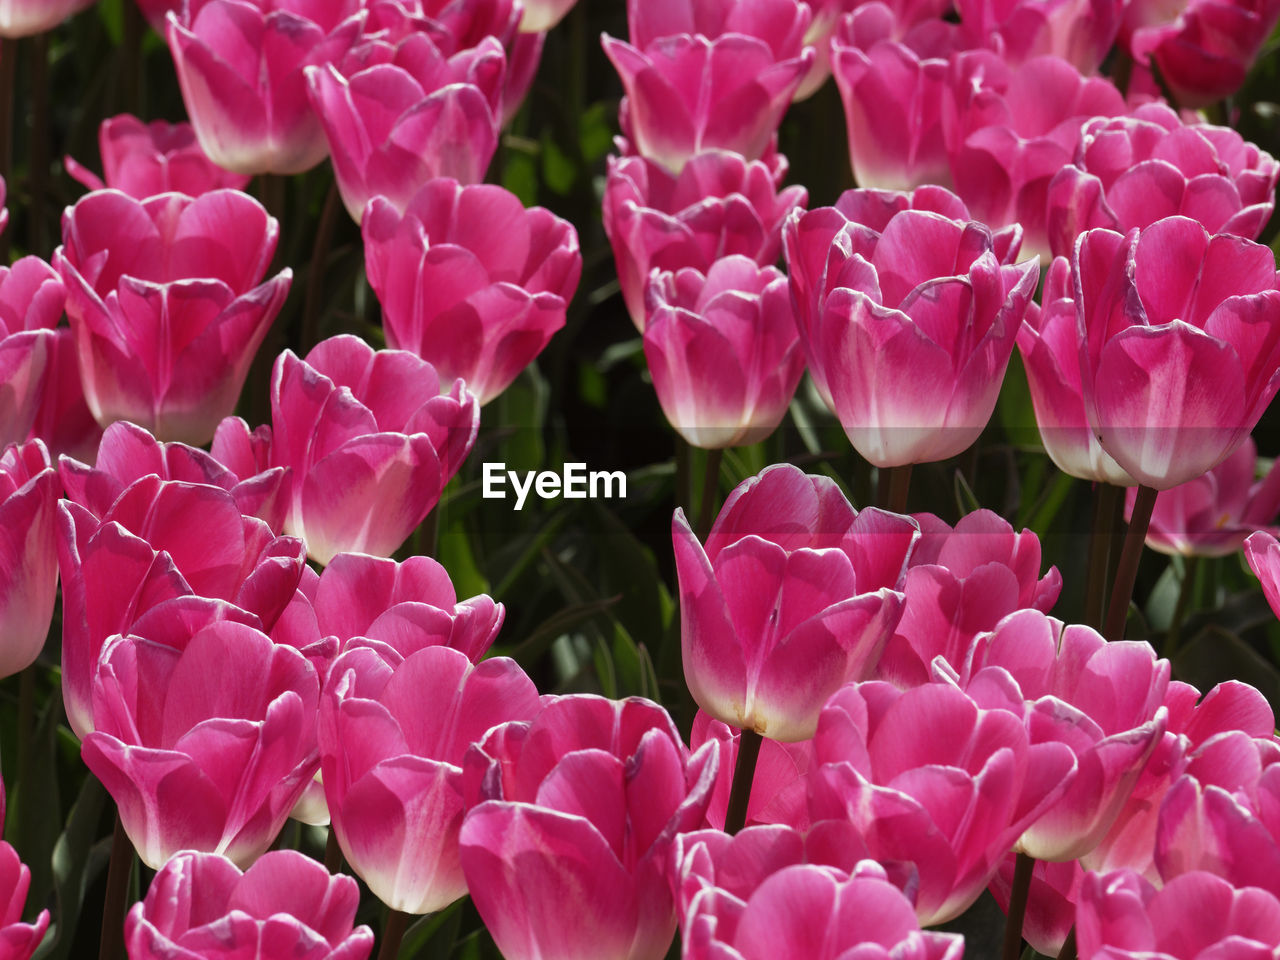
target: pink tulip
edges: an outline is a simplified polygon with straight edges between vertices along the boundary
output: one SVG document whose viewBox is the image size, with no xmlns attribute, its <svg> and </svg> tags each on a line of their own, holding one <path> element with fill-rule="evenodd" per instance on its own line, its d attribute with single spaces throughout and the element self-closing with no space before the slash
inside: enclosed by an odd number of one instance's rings
<svg viewBox="0 0 1280 960">
<path fill-rule="evenodd" d="M 158 121 L 146 124 L 132 115 L 123 114 L 104 121 L 100 127 L 99 143 L 106 183 L 68 156 L 65 161 L 68 174 L 91 191 L 114 188 L 140 200 L 165 192 L 179 192 L 194 196 L 222 188 L 241 189 L 248 184 L 250 176 L 231 173 L 217 166 L 206 157 L 197 142 L 194 130 L 189 124 Z"/>
<path fill-rule="evenodd" d="M 1075 759 L 1069 747 L 1057 742 L 1031 743 L 1021 717 L 1007 709 L 982 709 L 962 691 L 945 681 L 903 691 L 882 682 L 845 685 L 824 707 L 813 744 L 820 765 L 812 774 L 811 814 L 815 820 L 847 818 L 863 837 L 871 857 L 881 862 L 912 862 L 920 875 L 916 913 L 922 925 L 935 925 L 959 915 L 980 895 L 1014 842 L 1061 794 L 1074 775 Z"/>
<path fill-rule="evenodd" d="M 989 698 L 1014 697 L 1019 713 L 1025 700 L 1027 734 L 1034 743 L 1059 742 L 1069 747 L 1077 759 L 1077 775 L 1064 792 L 1022 835 L 1017 848 L 1038 860 L 1070 861 L 1087 855 L 1109 831 L 1164 733 L 1169 717 L 1163 701 L 1171 670 L 1168 660 L 1158 660 L 1149 644 L 1138 641 L 1108 642 L 1093 629 L 1080 625 L 1066 626 L 1036 610 L 1023 610 L 1006 617 L 992 632 L 977 639 L 967 663 L 959 670 L 959 683 L 978 701 L 998 705 Z"/>
<path fill-rule="evenodd" d="M 0 177 L 0 233 L 7 226 L 9 215 L 8 209 L 3 205 L 6 197 L 6 187 L 3 177 Z"/>
<path fill-rule="evenodd" d="M 975 441 L 992 415 L 1016 334 L 1036 286 L 1039 268 L 1035 262 L 1002 266 L 993 234 L 981 224 L 918 210 L 906 210 L 893 217 L 878 237 L 870 233 L 859 256 L 841 251 L 840 284 L 822 299 L 814 316 L 806 318 L 803 303 L 798 316 L 814 380 L 857 451 L 879 468 L 939 460 L 959 454 Z M 832 286 L 833 265 L 828 264 L 826 286 Z"/>
<path fill-rule="evenodd" d="M 474 666 L 461 652 L 433 645 L 405 657 L 364 648 L 350 649 L 335 661 L 321 704 L 319 736 L 325 792 L 335 832 L 348 863 L 377 897 L 394 909 L 417 915 L 441 910 L 468 891 L 458 855 L 458 833 L 464 813 L 461 763 L 468 748 L 501 722 L 531 720 L 539 711 L 539 697 L 533 683 L 512 659 L 494 657 Z"/>
<path fill-rule="evenodd" d="M 133 420 L 161 438 L 199 445 L 210 441 L 218 422 L 233 410 L 255 353 L 286 296 L 293 276 L 287 268 L 267 283 L 260 283 L 275 251 L 279 225 L 256 200 L 243 193 L 223 189 L 194 198 L 170 192 L 141 202 L 112 189 L 87 195 L 63 215 L 63 245 L 54 254 L 54 264 L 67 286 L 67 310 L 76 342 L 86 400 L 97 421 L 104 426 L 118 419 Z"/>
<path fill-rule="evenodd" d="M 510 960 L 555 956 L 564 960 L 660 960 L 666 953 L 677 924 L 668 876 L 670 850 L 675 837 L 702 824 L 716 770 L 710 746 L 690 757 L 668 714 L 654 703 L 636 698 L 618 702 L 587 695 L 553 698 L 533 721 L 495 727 L 465 760 L 464 780 L 483 787 L 468 796 L 469 807 L 459 838 L 461 863 L 474 904 L 503 955 Z"/>
<path fill-rule="evenodd" d="M 923 533 L 911 557 L 904 584 L 903 615 L 879 665 L 877 678 L 912 687 L 928 681 L 935 658 L 940 657 L 958 671 L 966 661 L 975 638 L 1017 610 L 1033 609 L 1046 614 L 1058 600 L 1063 579 L 1055 566 L 1040 576 L 1042 554 L 1040 541 L 1032 529 L 1015 532 L 1009 523 L 991 511 L 979 510 L 962 517 L 954 529 L 930 513 L 915 516 Z"/>
<path fill-rule="evenodd" d="M 1156 956 L 1173 960 L 1213 960 L 1230 957 L 1239 960 L 1264 960 L 1274 956 L 1280 941 L 1280 901 L 1272 894 L 1255 887 L 1236 887 L 1208 873 L 1192 873 L 1176 878 L 1160 890 L 1130 870 L 1103 875 L 1087 874 L 1081 886 L 1077 917 L 1078 955 L 1081 960 L 1133 960 Z"/>
<path fill-rule="evenodd" d="M 678 835 L 671 849 L 672 885 L 685 947 L 704 950 L 714 932 L 708 928 L 704 899 L 743 906 L 761 884 L 780 871 L 799 865 L 816 865 L 844 875 L 871 876 L 887 881 L 906 894 L 909 908 L 914 897 L 917 877 L 914 866 L 908 863 L 879 864 L 869 860 L 864 843 L 848 821 L 827 820 L 801 830 L 779 824 L 750 826 L 731 836 L 718 829 L 702 829 Z"/>
<path fill-rule="evenodd" d="M 473 663 L 478 664 L 494 642 L 505 617 L 505 607 L 484 594 L 459 602 L 446 570 L 430 557 L 411 557 L 402 562 L 362 554 L 342 553 L 335 556 L 315 582 L 309 597 L 319 636 L 336 636 L 340 644 L 361 637 L 360 644 L 377 649 L 387 660 L 392 650 L 403 658 L 431 645 L 448 646 L 464 654 Z"/>
<path fill-rule="evenodd" d="M 578 0 L 526 0 L 519 30 L 523 33 L 530 34 L 544 33 L 555 27 L 572 8 Z"/>
<path fill-rule="evenodd" d="M 310 557 L 323 565 L 340 552 L 364 552 L 385 556 L 395 551 L 429 512 L 475 442 L 479 424 L 479 406 L 459 380 L 443 395 L 433 366 L 411 354 L 396 350 L 375 351 L 357 337 L 341 335 L 319 343 L 302 361 L 287 349 L 276 361 L 272 379 L 273 464 L 292 468 L 290 503 L 284 530 L 305 540 Z"/>
<path fill-rule="evenodd" d="M 187 609 L 194 596 L 232 608 L 222 615 L 269 632 L 294 595 L 305 560 L 303 544 L 293 538 L 273 536 L 265 522 L 242 515 L 231 493 L 218 487 L 170 480 L 151 474 L 131 483 L 100 517 L 78 503 L 60 501 L 57 550 L 63 588 L 62 698 L 71 727 L 82 739 L 93 727 L 91 698 L 94 673 L 104 643 L 110 635 L 131 632 L 145 615 L 155 622 L 169 623 L 175 610 Z"/>
<path fill-rule="evenodd" d="M 762 743 L 755 769 L 746 816 L 745 824 L 782 824 L 800 831 L 807 831 L 810 826 L 807 805 L 808 773 L 815 763 L 811 740 L 787 743 L 766 738 Z M 707 823 L 723 831 L 740 740 L 740 730 L 716 720 L 700 710 L 695 715 L 689 746 L 695 751 L 707 742 L 714 742 L 718 753 L 717 776 L 706 815 Z"/>
<path fill-rule="evenodd" d="M 1092 870 L 1134 869 L 1156 883 L 1161 879 L 1155 863 L 1162 805 L 1172 786 L 1185 775 L 1202 786 L 1211 785 L 1232 791 L 1256 784 L 1262 768 L 1275 751 L 1271 745 L 1276 721 L 1266 700 L 1254 687 L 1235 681 L 1223 682 L 1204 695 L 1189 685 L 1175 681 L 1169 684 L 1163 703 L 1170 716 L 1166 731 L 1108 834 L 1083 861 Z"/>
<path fill-rule="evenodd" d="M 1128 113 L 1123 97 L 1107 78 L 1084 78 L 1073 65 L 1055 56 L 1034 57 L 1014 69 L 989 51 L 971 51 L 954 59 L 950 81 L 955 115 L 948 137 L 948 156 L 956 192 L 982 222 L 998 227 L 1018 221 L 1025 231 L 1025 244 L 1031 251 L 1043 255 L 1049 252 L 1046 216 L 1046 195 L 1051 179 L 1076 156 L 1083 122 L 1093 117 L 1111 117 Z"/>
<path fill-rule="evenodd" d="M 92 460 L 103 432 L 87 405 L 80 377 L 76 346 L 71 328 L 63 326 L 54 330 L 42 391 L 29 437 L 42 439 L 53 456 L 66 455 L 83 460 Z"/>
<path fill-rule="evenodd" d="M 502 98 L 503 104 L 501 127 L 509 127 L 523 105 L 527 95 L 532 86 L 541 63 L 546 34 L 520 32 L 510 44 L 507 53 L 507 67 Z"/>
<path fill-rule="evenodd" d="M 476 46 L 486 37 L 492 36 L 504 45 L 511 43 L 520 24 L 522 14 L 520 4 L 512 0 L 398 0 L 412 15 L 429 20 L 431 33 L 448 44 L 451 52 Z M 371 8 L 378 6 L 380 0 L 366 0 Z"/>
<path fill-rule="evenodd" d="M 56 271 L 38 257 L 28 256 L 17 261 L 10 267 L 0 267 L 0 381 L 5 387 L 0 393 L 0 448 L 27 438 L 37 417 L 48 369 L 53 360 L 55 329 L 62 314 L 65 300 L 65 288 Z"/>
<path fill-rule="evenodd" d="M 138 7 L 153 29 L 163 36 L 165 28 L 167 14 L 171 11 L 180 16 L 182 12 L 184 0 L 135 0 Z"/>
<path fill-rule="evenodd" d="M 1244 543 L 1245 556 L 1249 566 L 1260 582 L 1267 600 L 1273 611 L 1280 617 L 1280 544 L 1272 532 L 1259 530 L 1247 537 Z"/>
<path fill-rule="evenodd" d="M 1280 898 L 1280 747 L 1273 735 L 1259 740 L 1235 737 L 1228 754 L 1234 762 L 1215 767 L 1202 764 L 1204 779 L 1189 770 L 1174 781 L 1160 804 L 1153 863 L 1165 881 L 1193 871 L 1209 871 L 1237 886 L 1258 886 Z"/>
<path fill-rule="evenodd" d="M 919 533 L 910 519 L 871 508 L 857 513 L 830 479 L 806 475 L 791 465 L 774 465 L 740 485 L 726 501 L 703 547 L 678 508 L 672 526 L 681 601 L 682 649 L 686 683 L 699 706 L 717 720 L 779 740 L 798 741 L 812 737 L 822 703 L 844 683 L 869 677 L 901 614 L 900 586 L 908 555 Z"/>
<path fill-rule="evenodd" d="M 717 259 L 731 255 L 746 255 L 762 266 L 775 265 L 781 250 L 781 227 L 789 215 L 807 202 L 807 191 L 798 185 L 779 191 L 778 184 L 785 173 L 785 160 L 779 156 L 776 170 L 761 162 L 747 162 L 739 155 L 723 151 L 711 151 L 694 156 L 675 177 L 654 162 L 638 157 L 610 158 L 603 202 L 604 227 L 612 245 L 624 300 L 633 322 L 642 333 L 645 322 L 644 287 L 652 268 L 674 271 L 689 267 L 705 273 Z"/>
<path fill-rule="evenodd" d="M 33 923 L 21 923 L 30 883 L 30 871 L 10 844 L 0 841 L 0 955 L 7 960 L 28 960 L 44 939 L 50 920 L 50 914 L 47 909 L 40 912 Z M 4 806 L 3 784 L 0 784 L 0 826 L 3 822 Z"/>
<path fill-rule="evenodd" d="M 850 156 L 855 180 L 864 187 L 905 190 L 927 183 L 950 184 L 943 124 L 943 113 L 947 66 L 944 51 L 929 49 L 914 36 L 901 36 L 908 24 L 900 23 L 891 7 L 873 0 L 842 19 L 831 42 L 831 67 L 844 107 Z"/>
<path fill-rule="evenodd" d="M 375 36 L 352 53 L 359 60 L 339 68 L 333 63 L 307 68 L 308 93 L 328 139 L 338 185 L 349 214 L 359 223 L 367 202 L 379 194 L 398 210 L 405 210 L 421 186 L 433 178 L 446 177 L 466 183 L 481 182 L 497 144 L 506 61 L 500 42 L 488 36 L 473 47 L 454 49 L 437 43 L 421 22 L 408 17 L 395 29 Z"/>
<path fill-rule="evenodd" d="M 1255 480 L 1257 461 L 1256 444 L 1247 436 L 1241 446 L 1220 464 L 1201 476 L 1158 494 L 1146 538 L 1147 545 L 1156 551 L 1171 555 L 1220 557 L 1233 554 L 1240 550 L 1248 536 L 1263 527 L 1273 534 L 1280 531 L 1274 524 L 1280 509 L 1280 471 L 1269 470 L 1265 479 Z M 1125 511 L 1131 513 L 1136 490 L 1130 488 Z"/>
<path fill-rule="evenodd" d="M 1137 481 L 1160 491 L 1200 476 L 1227 458 L 1252 430 L 1280 384 L 1280 300 L 1274 256 L 1268 248 L 1231 235 L 1210 236 L 1198 222 L 1174 216 L 1123 236 L 1103 229 L 1090 230 L 1077 242 L 1073 271 L 1084 400 L 1088 421 L 1103 448 Z"/>
<path fill-rule="evenodd" d="M 698 32 L 657 37 L 646 43 L 632 36 L 638 47 L 605 35 L 602 39 L 605 51 L 620 76 L 627 95 L 621 108 L 627 117 L 623 124 L 639 153 L 677 175 L 694 155 L 711 149 L 736 151 L 750 161 L 763 157 L 798 86 L 814 62 L 811 48 L 798 55 L 774 48 L 781 35 L 770 33 L 768 41 L 745 33 L 727 32 L 712 39 Z M 708 9 L 728 8 L 723 4 Z M 807 9 L 802 20 L 807 25 Z"/>
<path fill-rule="evenodd" d="M 19 38 L 46 32 L 66 19 L 91 5 L 94 0 L 1 0 L 0 5 L 0 36 L 8 38 Z"/>
<path fill-rule="evenodd" d="M 1058 957 L 1075 922 L 1077 897 L 1085 873 L 1078 861 L 1054 862 L 1036 860 L 1034 864 L 1022 930 L 1023 938 L 1038 952 L 1049 957 Z M 1017 856 L 1011 852 L 1003 862 L 988 888 L 1002 911 L 1008 912 Z"/>
<path fill-rule="evenodd" d="M 1189 0 L 1171 3 L 1134 0 L 1125 14 L 1129 48 L 1138 65 L 1154 64 L 1181 106 L 1196 109 L 1231 96 L 1240 88 L 1280 17 L 1280 3 L 1275 0 Z"/>
<path fill-rule="evenodd" d="M 512 193 L 496 185 L 465 186 L 443 178 L 429 181 L 409 202 L 403 214 L 387 199 L 376 196 L 366 209 L 363 225 L 367 274 L 380 303 L 389 347 L 410 351 L 433 365 L 445 381 L 461 377 L 482 406 L 498 396 L 541 351 L 564 323 L 567 306 L 577 288 L 582 262 L 575 227 L 540 207 L 526 210 Z"/>
<path fill-rule="evenodd" d="M 793 0 L 750 0 L 744 3 L 733 0 L 670 0 L 660 3 L 629 0 L 627 7 L 629 41 L 635 48 L 646 49 L 663 38 L 683 35 L 701 35 L 712 40 L 730 34 L 754 37 L 768 44 L 779 61 L 801 56 L 812 14 L 807 4 Z"/>
<path fill-rule="evenodd" d="M 773 267 L 760 267 L 748 257 L 736 255 L 717 260 L 705 275 L 690 267 L 674 273 L 654 270 L 648 285 L 648 317 L 644 334 L 645 354 L 661 406 L 671 426 L 693 446 L 709 449 L 758 443 L 774 431 L 786 414 L 804 368 L 787 277 Z"/>
<path fill-rule="evenodd" d="M 181 849 L 222 854 L 241 866 L 251 863 L 269 848 L 293 806 L 319 767 L 315 727 L 319 688 L 315 670 L 300 653 L 243 624 L 222 619 L 192 631 L 180 623 L 151 623 L 152 635 L 113 637 L 102 650 L 93 684 L 93 730 L 82 741 L 82 758 L 115 798 L 123 825 L 142 860 L 156 870 Z"/>
<path fill-rule="evenodd" d="M 188 113 L 205 154 L 218 165 L 239 174 L 295 174 L 320 164 L 328 152 L 322 128 L 308 101 L 304 71 L 308 66 L 329 63 L 345 55 L 364 27 L 360 0 L 286 2 L 281 0 L 189 0 L 181 15 L 170 14 L 165 30 Z"/>
<path fill-rule="evenodd" d="M 802 341 L 808 350 L 807 332 L 816 325 L 827 295 L 839 287 L 856 287 L 858 262 L 853 253 L 868 261 L 881 234 L 896 215 L 906 210 L 927 211 L 961 222 L 971 219 L 963 202 L 946 188 L 925 184 L 910 192 L 862 188 L 844 191 L 833 206 L 821 207 L 789 217 L 783 231 L 783 243 Z M 1014 225 L 993 233 L 994 252 L 1002 265 L 1015 262 L 1021 244 L 1021 227 Z M 820 394 L 831 395 L 819 370 L 810 370 Z"/>
<path fill-rule="evenodd" d="M 39 656 L 49 632 L 57 591 L 58 572 L 55 528 L 61 485 L 44 446 L 38 439 L 10 446 L 0 456 L 0 677 L 15 675 L 32 664 Z"/>
<path fill-rule="evenodd" d="M 1211 233 L 1227 233 L 1255 240 L 1272 214 L 1280 163 L 1227 127 L 1183 124 L 1175 112 L 1162 103 L 1143 104 L 1130 116 L 1112 119 L 1098 118 L 1086 122 L 1074 161 L 1055 174 L 1048 188 L 1048 238 L 1053 254 L 1070 257 L 1078 234 L 1098 226 L 1124 233 L 1133 227 L 1142 228 L 1164 217 L 1182 215 L 1198 221 Z"/>
<path fill-rule="evenodd" d="M 737 895 L 712 887 L 695 897 L 684 920 L 684 957 L 696 960 L 830 960 L 852 956 L 878 960 L 908 956 L 922 960 L 961 960 L 965 940 L 960 935 L 921 931 L 911 900 L 889 880 L 884 867 L 870 859 L 859 863 L 851 876 L 838 869 L 808 864 L 789 866 L 772 873 L 753 889 Z"/>
<path fill-rule="evenodd" d="M 1017 336 L 1017 345 L 1022 358 L 1041 441 L 1049 457 L 1064 473 L 1082 479 L 1131 487 L 1137 483 L 1102 447 L 1089 423 L 1084 405 L 1076 306 L 1071 285 L 1071 265 L 1066 257 L 1056 257 L 1047 272 L 1042 297 L 1043 306 L 1030 305 Z"/>
<path fill-rule="evenodd" d="M 65 457 L 59 466 L 67 498 L 85 507 L 98 518 L 104 516 L 129 485 L 145 476 L 155 475 L 164 480 L 219 487 L 229 493 L 244 516 L 263 520 L 277 536 L 282 526 L 285 505 L 281 497 L 281 489 L 287 479 L 283 468 L 258 469 L 243 478 L 205 451 L 179 443 L 160 443 L 143 428 L 126 421 L 117 421 L 105 430 L 94 467 Z"/>
<path fill-rule="evenodd" d="M 1015 66 L 1037 56 L 1047 55 L 1065 60 L 1086 76 L 1095 73 L 1110 51 L 1119 30 L 1125 7 L 1121 0 L 1051 0 L 1047 2 L 1032 0 L 961 0 L 958 7 L 963 32 L 969 36 L 971 47 L 989 46 L 999 51 L 1006 62 Z"/>
<path fill-rule="evenodd" d="M 272 956 L 288 956 L 306 960 L 366 960 L 374 944 L 373 932 L 366 926 L 353 927 L 360 898 L 356 882 L 347 876 L 331 876 L 320 864 L 291 849 L 267 852 L 243 873 L 233 862 L 217 854 L 185 852 L 168 861 L 154 878 L 145 898 L 131 909 L 125 923 L 125 941 L 131 960 L 171 960 L 178 957 L 232 958 L 270 950 Z"/>
</svg>

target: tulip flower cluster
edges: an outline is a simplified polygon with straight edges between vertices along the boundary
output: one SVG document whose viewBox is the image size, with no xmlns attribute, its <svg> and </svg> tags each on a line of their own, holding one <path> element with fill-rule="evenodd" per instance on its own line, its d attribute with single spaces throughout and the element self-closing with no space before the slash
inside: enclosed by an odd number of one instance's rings
<svg viewBox="0 0 1280 960">
<path fill-rule="evenodd" d="M 409 938 L 475 953 L 477 923 L 507 960 L 962 960 L 967 916 L 986 889 L 1008 915 L 1005 949 L 1087 960 L 1280 958 L 1280 735 L 1276 728 L 1280 479 L 1256 430 L 1280 387 L 1280 278 L 1272 222 L 1280 164 L 1220 102 L 1246 87 L 1280 0 L 627 0 L 626 39 L 603 36 L 601 70 L 616 70 L 620 100 L 586 117 L 537 85 L 542 51 L 583 100 L 587 67 L 561 54 L 588 19 L 572 0 L 129 0 L 99 13 L 143 61 L 158 52 L 186 119 L 148 122 L 124 112 L 82 128 L 98 131 L 101 176 L 68 155 L 61 168 L 88 191 L 62 211 L 60 243 L 42 240 L 49 161 L 45 37 L 84 0 L 0 0 L 0 107 L 18 74 L 32 101 L 31 156 L 0 180 L 0 728 L 8 756 L 11 844 L 0 843 L 0 959 L 77 955 L 80 907 L 104 858 L 91 851 L 114 809 L 102 955 L 125 949 L 132 960 L 368 960 L 375 934 L 358 920 L 382 913 L 379 956 L 393 957 L 414 918 L 431 916 Z M 559 503 L 505 519 L 489 492 L 489 466 L 578 454 L 573 384 L 599 432 L 624 379 L 678 435 L 676 463 L 631 472 L 634 504 Z M 844 115 L 850 163 L 830 190 L 783 183 Z M 1061 546 L 1082 490 L 1045 464 L 1095 485 L 1088 547 Z M 1243 557 L 1262 585 L 1213 623 Z M 74 766 L 80 798 L 39 792 Z M 1260 671 L 1258 686 L 1204 665 L 1221 660 Z M 782 129 L 793 103 L 827 129 Z M 592 125 L 618 107 L 614 154 Z M 628 470 L 645 454 L 611 419 Z M 912 467 L 959 503 L 910 489 Z M 150 870 L 130 906 L 130 858 Z"/>
</svg>

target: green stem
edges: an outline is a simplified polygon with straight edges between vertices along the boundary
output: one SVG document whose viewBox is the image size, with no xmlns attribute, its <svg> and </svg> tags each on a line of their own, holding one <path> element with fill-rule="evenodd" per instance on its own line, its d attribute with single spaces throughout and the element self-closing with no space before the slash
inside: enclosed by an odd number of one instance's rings
<svg viewBox="0 0 1280 960">
<path fill-rule="evenodd" d="M 417 554 L 435 559 L 438 550 L 438 539 L 440 507 L 438 503 L 428 514 L 418 528 L 417 547 Z"/>
<path fill-rule="evenodd" d="M 123 104 L 124 111 L 137 116 L 145 116 L 142 105 L 141 65 L 143 57 L 142 52 L 142 38 L 147 28 L 140 9 L 137 3 L 125 3 L 122 42 L 120 49 L 120 99 Z"/>
<path fill-rule="evenodd" d="M 343 854 L 334 829 L 330 826 L 325 852 L 324 863 L 326 870 L 331 874 L 336 874 L 343 871 Z"/>
<path fill-rule="evenodd" d="M 1069 932 L 1067 937 L 1059 954 L 1058 960 L 1076 960 L 1077 955 L 1076 934 L 1076 928 L 1073 926 Z"/>
<path fill-rule="evenodd" d="M 308 273 L 301 333 L 301 348 L 304 356 L 319 339 L 320 318 L 324 288 L 325 268 L 331 245 L 337 217 L 341 205 L 336 180 L 332 180 L 328 189 L 316 233 Z"/>
<path fill-rule="evenodd" d="M 17 40 L 8 37 L 0 39 L 0 176 L 5 182 L 8 196 L 7 205 L 12 206 L 14 199 L 13 167 L 14 113 Z M 10 232 L 0 233 L 0 264 L 7 265 L 9 261 Z"/>
<path fill-rule="evenodd" d="M 28 239 L 30 252 L 47 257 L 47 243 L 45 217 L 47 186 L 49 175 L 49 139 L 48 32 L 43 32 L 30 38 L 28 50 L 30 54 L 29 72 L 32 109 L 30 133 L 28 181 Z"/>
<path fill-rule="evenodd" d="M 1116 48 L 1115 58 L 1112 71 L 1114 85 L 1123 95 L 1127 95 L 1134 64 L 1132 57 L 1124 45 L 1120 44 Z"/>
<path fill-rule="evenodd" d="M 1125 623 L 1146 535 L 1149 526 L 1157 492 L 1152 488 L 1140 484 L 1123 545 L 1108 608 L 1108 612 L 1103 633 L 1108 640 L 1119 640 L 1123 638 Z"/>
<path fill-rule="evenodd" d="M 398 957 L 403 937 L 412 919 L 412 915 L 389 908 L 386 922 L 384 926 L 382 942 L 378 955 L 378 960 L 394 960 Z"/>
<path fill-rule="evenodd" d="M 1113 535 L 1119 515 L 1121 521 L 1124 502 L 1124 489 L 1108 483 L 1098 483 L 1094 493 L 1094 507 L 1093 524 L 1090 537 L 1089 561 L 1086 573 L 1086 591 L 1085 624 L 1101 630 L 1105 617 L 1110 556 L 1113 551 Z"/>
<path fill-rule="evenodd" d="M 1019 960 L 1022 949 L 1022 928 L 1029 896 L 1030 886 L 1035 862 L 1034 858 L 1020 852 L 1016 855 L 1014 876 L 1007 915 L 1002 952 L 1002 960 Z"/>
<path fill-rule="evenodd" d="M 1177 602 L 1165 641 L 1163 653 L 1166 658 L 1171 660 L 1177 651 L 1180 636 L 1180 630 L 1191 604 L 1191 600 L 1195 593 L 1201 558 L 1195 555 L 1186 557 Z"/>
<path fill-rule="evenodd" d="M 125 911 L 133 862 L 134 850 L 117 812 L 109 862 L 100 939 L 99 960 L 124 960 L 124 927 Z"/>
<path fill-rule="evenodd" d="M 730 796 L 726 814 L 725 831 L 733 836 L 745 826 L 750 795 L 763 738 L 759 733 L 750 729 L 741 729 L 738 750 L 730 791 Z"/>
<path fill-rule="evenodd" d="M 912 464 L 905 464 L 900 466 L 889 468 L 888 477 L 888 491 L 885 506 L 888 511 L 899 514 L 907 513 L 908 496 L 912 469 Z"/>
<path fill-rule="evenodd" d="M 19 681 L 18 748 L 17 783 L 25 787 L 31 783 L 31 763 L 35 745 L 34 743 L 36 684 L 35 674 L 39 667 L 33 663 L 21 672 Z M 16 845 L 21 851 L 25 845 L 20 843 Z M 26 797 L 22 805 L 26 807 Z"/>
<path fill-rule="evenodd" d="M 698 538 L 705 542 L 712 526 L 719 506 L 718 501 L 719 477 L 723 451 L 717 448 L 708 450 L 704 464 L 703 484 L 697 533 Z"/>
<path fill-rule="evenodd" d="M 694 522 L 692 499 L 692 471 L 691 466 L 692 448 L 684 438 L 676 436 L 675 495 L 676 507 L 683 507 L 686 512 L 686 517 L 690 523 Z"/>
</svg>

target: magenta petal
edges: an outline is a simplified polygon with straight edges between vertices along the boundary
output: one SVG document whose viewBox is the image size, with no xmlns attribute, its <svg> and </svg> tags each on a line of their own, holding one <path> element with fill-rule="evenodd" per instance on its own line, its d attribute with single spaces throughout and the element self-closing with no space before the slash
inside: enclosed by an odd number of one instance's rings
<svg viewBox="0 0 1280 960">
<path fill-rule="evenodd" d="M 490 802 L 472 809 L 464 821 L 459 840 L 462 865 L 476 907 L 503 954 L 514 957 L 554 956 L 570 960 L 595 960 L 602 956 L 628 957 L 635 933 L 637 907 L 634 883 L 598 832 L 585 819 L 522 804 Z"/>
</svg>

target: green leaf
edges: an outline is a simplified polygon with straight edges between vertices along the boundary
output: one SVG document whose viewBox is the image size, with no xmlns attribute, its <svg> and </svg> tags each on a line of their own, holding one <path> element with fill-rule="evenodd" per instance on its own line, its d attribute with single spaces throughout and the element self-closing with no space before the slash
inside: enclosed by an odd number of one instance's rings
<svg viewBox="0 0 1280 960">
<path fill-rule="evenodd" d="M 620 597 L 614 596 L 566 606 L 545 620 L 507 654 L 523 664 L 528 664 L 540 657 L 557 638 L 607 610 L 619 601 Z"/>
<path fill-rule="evenodd" d="M 449 955 L 461 929 L 464 900 L 460 899 L 442 910 L 421 918 L 410 927 L 402 940 L 399 955 L 407 958 L 420 957 L 444 957 Z"/>
<path fill-rule="evenodd" d="M 100 21 L 112 44 L 118 46 L 123 43 L 124 25 L 124 3 L 129 0 L 102 0 L 97 6 Z"/>
<path fill-rule="evenodd" d="M 541 165 L 543 180 L 552 191 L 562 196 L 567 195 L 572 189 L 577 177 L 577 168 L 573 161 L 548 134 L 544 134 L 541 143 Z"/>
<path fill-rule="evenodd" d="M 57 774 L 58 728 L 63 711 L 60 694 L 56 693 L 44 699 L 44 706 L 33 731 L 25 770 L 20 768 L 17 777 L 9 784 L 6 836 L 32 873 L 28 896 L 32 903 L 44 903 L 56 885 L 49 853 L 54 847 L 62 829 L 62 811 Z M 40 669 L 37 664 L 28 670 Z"/>
<path fill-rule="evenodd" d="M 617 108 L 615 102 L 603 101 L 589 105 L 579 117 L 579 145 L 584 160 L 589 164 L 593 163 L 608 154 L 613 148 L 614 120 Z"/>
<path fill-rule="evenodd" d="M 1204 693 L 1225 680 L 1241 680 L 1254 686 L 1265 696 L 1274 711 L 1280 711 L 1280 671 L 1234 633 L 1214 623 L 1204 628 L 1182 647 L 1173 660 L 1173 671 L 1176 678 L 1195 685 Z"/>
<path fill-rule="evenodd" d="M 36 960 L 65 960 L 69 958 L 86 893 L 93 885 L 98 875 L 107 869 L 111 840 L 95 843 L 99 821 L 108 799 L 106 791 L 95 777 L 87 776 L 72 809 L 65 828 L 54 846 L 51 860 L 57 906 L 53 924 L 34 956 Z"/>
<path fill-rule="evenodd" d="M 538 172 L 536 158 L 531 153 L 508 150 L 503 156 L 502 186 L 517 196 L 527 208 L 538 204 Z M 503 147 L 508 147 L 509 143 L 505 139 Z"/>
<path fill-rule="evenodd" d="M 961 471 L 957 469 L 954 474 L 954 497 L 961 517 L 982 508 L 980 503 Z"/>
<path fill-rule="evenodd" d="M 536 366 L 529 366 L 490 406 L 494 413 L 489 422 L 501 425 L 488 432 L 498 435 L 497 457 L 504 462 L 509 470 L 539 470 L 546 464 L 546 453 L 542 429 L 546 419 L 549 390 L 547 383 L 538 372 Z"/>
</svg>

